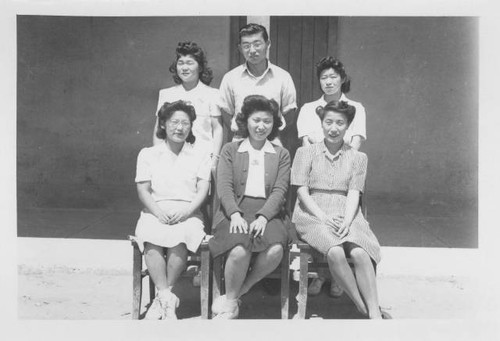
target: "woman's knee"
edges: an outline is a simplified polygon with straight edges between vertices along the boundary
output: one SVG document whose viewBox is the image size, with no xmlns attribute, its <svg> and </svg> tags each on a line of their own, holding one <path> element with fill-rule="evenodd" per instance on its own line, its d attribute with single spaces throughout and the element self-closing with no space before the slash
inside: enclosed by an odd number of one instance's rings
<svg viewBox="0 0 500 341">
<path fill-rule="evenodd" d="M 149 243 L 145 242 L 147 243 L 144 243 L 144 256 L 147 257 L 153 257 L 158 256 L 158 255 L 163 257 L 164 253 L 164 251 L 163 247 L 153 244 Z"/>
<path fill-rule="evenodd" d="M 228 258 L 235 259 L 241 259 L 247 257 L 251 254 L 249 250 L 248 250 L 242 245 L 237 245 L 229 252 L 228 257 Z"/>
<path fill-rule="evenodd" d="M 283 256 L 283 247 L 282 245 L 278 243 L 279 244 L 274 244 L 269 247 L 266 252 L 269 258 L 270 257 L 272 259 L 281 260 L 281 259 Z"/>
<path fill-rule="evenodd" d="M 370 258 L 367 252 L 366 251 L 359 247 L 354 247 L 350 252 L 350 256 L 355 265 L 359 265 L 370 264 Z"/>
<path fill-rule="evenodd" d="M 340 246 L 334 246 L 329 249 L 327 253 L 327 259 L 329 263 L 337 263 L 341 261 L 346 259 L 344 249 Z"/>
</svg>

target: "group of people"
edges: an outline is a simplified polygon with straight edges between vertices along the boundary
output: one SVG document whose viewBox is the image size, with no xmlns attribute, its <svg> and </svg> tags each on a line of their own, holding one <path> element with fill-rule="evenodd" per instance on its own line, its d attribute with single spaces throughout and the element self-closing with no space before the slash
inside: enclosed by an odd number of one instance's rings
<svg viewBox="0 0 500 341">
<path fill-rule="evenodd" d="M 327 257 L 335 295 L 345 291 L 361 314 L 369 318 L 381 318 L 374 267 L 380 260 L 380 246 L 359 208 L 360 193 L 364 190 L 367 165 L 367 156 L 358 150 L 365 139 L 365 112 L 362 105 L 347 98 L 350 82 L 341 62 L 332 57 L 322 58 L 317 65 L 317 75 L 323 95 L 316 101 L 302 105 L 297 121 L 298 138 L 302 139 L 303 146 L 299 148 L 293 161 L 279 139 L 280 131 L 288 124 L 286 115 L 297 109 L 295 86 L 289 73 L 266 59 L 270 43 L 266 28 L 253 22 L 240 29 L 239 48 L 247 62 L 226 73 L 218 90 L 210 87 L 212 76 L 204 51 L 194 42 L 180 42 L 170 70 L 177 85 L 160 91 L 153 145 L 140 151 L 137 161 L 136 181 L 139 198 L 144 207 L 137 223 L 136 233 L 148 269 L 158 293 L 146 314 L 146 319 L 175 319 L 179 300 L 172 290 L 186 266 L 188 252 L 195 252 L 205 237 L 201 208 L 212 186 L 217 197 L 209 247 L 213 257 L 225 256 L 225 293 L 213 302 L 212 311 L 216 319 L 236 319 L 239 314 L 240 298 L 281 263 L 284 248 L 290 247 L 292 229 L 296 229 L 297 235 Z M 297 187 L 297 199 L 291 221 L 285 205 L 290 184 Z M 223 144 L 223 125 L 230 126 L 234 134 L 233 141 Z M 321 288 L 326 276 L 321 276 L 309 287 L 311 294 Z M 346 257 L 353 259 L 355 274 L 351 270 Z M 215 178 L 215 183 L 210 185 L 211 173 Z"/>
</svg>

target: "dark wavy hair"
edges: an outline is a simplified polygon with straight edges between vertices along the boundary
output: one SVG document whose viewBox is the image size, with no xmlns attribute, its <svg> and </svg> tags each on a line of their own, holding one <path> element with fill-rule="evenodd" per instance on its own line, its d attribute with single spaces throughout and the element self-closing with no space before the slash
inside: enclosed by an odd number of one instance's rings
<svg viewBox="0 0 500 341">
<path fill-rule="evenodd" d="M 327 112 L 331 111 L 342 114 L 346 117 L 349 126 L 351 124 L 355 116 L 356 110 L 354 106 L 350 105 L 345 101 L 330 101 L 323 107 L 319 105 L 316 109 L 316 113 L 320 118 L 322 122 Z"/>
<path fill-rule="evenodd" d="M 263 38 L 266 43 L 268 42 L 269 38 L 266 28 L 264 26 L 254 23 L 250 23 L 240 28 L 239 35 L 239 41 L 241 44 L 241 38 L 245 36 L 253 35 L 258 33 L 262 33 Z"/>
<path fill-rule="evenodd" d="M 279 114 L 279 105 L 275 100 L 271 99 L 267 99 L 266 97 L 259 95 L 250 95 L 245 98 L 241 109 L 241 113 L 237 114 L 236 121 L 240 135 L 245 138 L 249 136 L 248 126 L 247 126 L 250 115 L 258 111 L 263 111 L 271 114 L 273 118 L 273 125 L 271 133 L 268 135 L 267 139 L 271 141 L 277 137 L 279 132 L 279 128 L 282 124 L 282 120 Z"/>
<path fill-rule="evenodd" d="M 181 78 L 177 75 L 177 63 L 180 57 L 190 55 L 196 60 L 199 66 L 199 78 L 204 84 L 209 85 L 213 79 L 213 75 L 212 71 L 208 66 L 206 55 L 202 48 L 195 43 L 190 41 L 183 42 L 179 42 L 176 51 L 176 57 L 174 62 L 170 65 L 169 70 L 173 75 L 174 82 L 177 84 L 181 84 L 182 82 Z"/>
<path fill-rule="evenodd" d="M 316 65 L 316 72 L 318 80 L 319 80 L 321 73 L 325 70 L 332 68 L 337 72 L 343 81 L 341 88 L 342 93 L 348 93 L 350 90 L 350 83 L 351 81 L 345 70 L 344 65 L 337 59 L 331 56 L 327 56 L 322 58 Z"/>
<path fill-rule="evenodd" d="M 189 143 L 194 143 L 196 139 L 192 131 L 193 122 L 195 121 L 196 115 L 194 107 L 186 102 L 181 100 L 171 103 L 165 102 L 159 110 L 158 113 L 158 126 L 157 130 L 156 135 L 159 139 L 165 140 L 167 136 L 166 131 L 166 123 L 172 116 L 176 111 L 181 111 L 187 114 L 189 118 L 191 124 L 190 131 L 185 141 Z"/>
</svg>

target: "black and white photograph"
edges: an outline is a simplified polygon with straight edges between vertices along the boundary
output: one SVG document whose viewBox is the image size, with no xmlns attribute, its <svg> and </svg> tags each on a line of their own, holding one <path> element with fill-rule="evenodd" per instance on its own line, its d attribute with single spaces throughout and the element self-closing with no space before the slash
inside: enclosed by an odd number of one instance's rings
<svg viewBox="0 0 500 341">
<path fill-rule="evenodd" d="M 7 339 L 197 339 L 232 340 L 316 337 L 353 340 L 406 339 L 444 340 L 497 339 L 500 335 L 496 321 L 499 315 L 496 212 L 498 187 L 495 139 L 500 124 L 495 103 L 498 68 L 493 7 L 488 1 L 452 7 L 450 1 L 399 3 L 381 2 L 380 7 L 317 0 L 307 3 L 261 2 L 242 7 L 221 1 L 207 10 L 203 1 L 188 1 L 190 6 L 149 1 L 55 2 L 42 3 L 9 1 L 2 26 L 6 44 L 3 52 L 5 115 L 3 152 L 6 159 L 2 203 L 6 232 L 0 244 L 6 298 L 5 321 L 12 320 Z"/>
</svg>

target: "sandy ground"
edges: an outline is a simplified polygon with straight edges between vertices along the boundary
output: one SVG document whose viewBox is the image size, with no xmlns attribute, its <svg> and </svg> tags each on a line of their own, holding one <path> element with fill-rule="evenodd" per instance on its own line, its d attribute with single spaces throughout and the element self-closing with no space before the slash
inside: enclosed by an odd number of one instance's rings
<svg viewBox="0 0 500 341">
<path fill-rule="evenodd" d="M 64 267 L 44 268 L 31 268 L 27 266 L 18 266 L 18 318 L 24 319 L 107 320 L 126 320 L 131 318 L 131 274 L 121 271 L 114 272 L 107 271 L 85 270 Z M 380 276 L 378 280 L 381 306 L 396 319 L 439 319 L 472 318 L 478 314 L 477 288 L 474 282 L 466 277 L 444 276 L 438 277 L 390 276 Z M 348 298 L 344 294 L 339 300 L 328 297 L 325 286 L 321 295 L 308 299 L 308 318 L 338 319 L 357 319 L 361 318 Z M 279 319 L 279 295 L 271 296 L 258 284 L 243 300 L 240 319 Z M 192 286 L 190 278 L 183 278 L 175 290 L 181 299 L 181 306 L 178 311 L 179 319 L 200 319 L 198 288 Z M 292 282 L 290 307 L 292 316 L 297 309 L 293 297 L 297 294 L 298 287 L 296 282 Z M 143 307 L 147 302 L 148 288 L 144 284 L 143 299 Z"/>
</svg>

